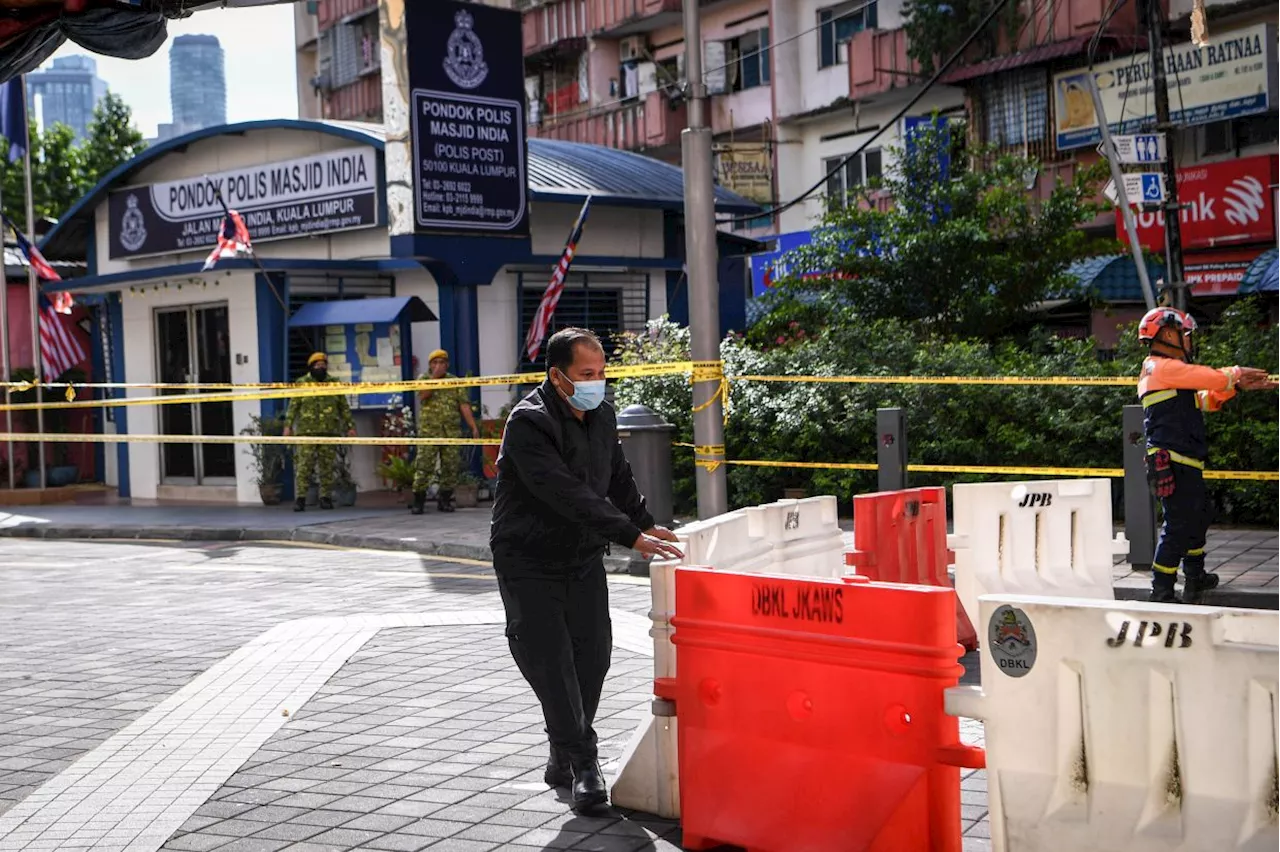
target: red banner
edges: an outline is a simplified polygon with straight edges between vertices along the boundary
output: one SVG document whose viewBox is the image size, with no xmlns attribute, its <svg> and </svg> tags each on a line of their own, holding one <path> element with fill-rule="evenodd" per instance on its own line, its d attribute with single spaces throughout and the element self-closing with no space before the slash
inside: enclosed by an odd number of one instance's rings
<svg viewBox="0 0 1280 852">
<path fill-rule="evenodd" d="M 1231 295 L 1237 292 L 1249 266 L 1262 251 L 1259 247 L 1198 252 L 1188 252 L 1184 257 L 1185 279 L 1192 287 L 1193 294 L 1198 296 Z"/>
<path fill-rule="evenodd" d="M 1265 155 L 1179 169 L 1177 175 L 1179 202 L 1184 205 L 1181 216 L 1181 237 L 1184 250 L 1203 248 L 1222 248 L 1245 244 L 1275 241 L 1277 157 Z M 1165 235 L 1163 212 L 1135 210 L 1139 243 L 1148 249 L 1163 250 Z M 1128 244 L 1122 217 L 1117 216 L 1117 237 L 1123 243 Z"/>
</svg>

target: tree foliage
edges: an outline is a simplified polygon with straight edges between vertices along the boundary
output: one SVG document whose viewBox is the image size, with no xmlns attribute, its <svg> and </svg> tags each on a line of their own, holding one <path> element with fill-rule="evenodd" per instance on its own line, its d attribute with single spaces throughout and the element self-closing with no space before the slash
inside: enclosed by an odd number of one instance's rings
<svg viewBox="0 0 1280 852">
<path fill-rule="evenodd" d="M 921 76 L 928 77 L 957 50 L 967 36 L 976 29 L 998 0 L 906 0 L 903 6 L 904 28 L 907 39 L 907 56 L 919 64 Z M 1012 43 L 1016 41 L 1025 19 L 1016 3 L 1008 3 L 987 28 L 980 32 L 962 60 L 999 55 L 1001 33 Z"/>
<path fill-rule="evenodd" d="M 145 150 L 146 142 L 133 123 L 131 111 L 118 95 L 109 92 L 97 107 L 83 144 L 76 145 L 73 130 L 59 123 L 39 133 L 33 121 L 30 126 L 33 207 L 36 218 L 59 218 L 114 168 Z M 6 157 L 0 159 L 0 186 L 4 215 L 25 230 L 26 219 L 23 162 L 9 163 Z M 7 153 L 9 146 L 5 139 L 2 151 Z"/>
<path fill-rule="evenodd" d="M 725 440 L 728 459 L 778 461 L 875 463 L 877 407 L 899 407 L 905 411 L 912 464 L 1100 467 L 1119 468 L 1123 463 L 1122 406 L 1137 403 L 1136 382 L 1144 353 L 1133 328 L 1125 332 L 1112 360 L 1099 360 L 1095 341 L 1059 338 L 1039 330 L 1015 342 L 921 338 L 917 329 L 896 319 L 857 324 L 836 321 L 816 333 L 799 326 L 785 346 L 757 350 L 739 338 L 728 338 L 720 347 L 726 375 L 1113 376 L 1126 380 L 1120 386 L 782 383 L 732 382 Z M 1275 470 L 1280 449 L 1274 392 L 1242 393 L 1220 412 L 1206 416 L 1212 468 L 1229 470 Z M 844 512 L 852 495 L 876 490 L 876 472 L 817 468 L 729 466 L 730 501 L 736 507 L 778 500 L 786 487 L 839 496 Z M 1245 364 L 1277 370 L 1277 328 L 1267 322 L 1258 297 L 1241 301 L 1201 334 L 1201 362 L 1214 365 Z M 617 404 L 645 403 L 677 427 L 676 441 L 692 443 L 691 387 L 686 375 L 623 379 L 614 386 Z M 1208 485 L 1216 507 L 1215 522 L 1274 526 L 1277 521 L 1276 484 L 1271 482 L 1211 481 Z M 655 319 L 646 334 L 628 336 L 617 352 L 621 363 L 655 363 L 689 359 L 688 329 Z M 674 495 L 678 511 L 691 514 L 696 496 L 691 451 L 675 450 Z M 989 475 L 911 474 L 912 486 L 991 480 Z M 1118 510 L 1121 480 L 1113 480 L 1113 492 Z"/>
<path fill-rule="evenodd" d="M 1031 200 L 1025 183 L 1038 167 L 1034 161 L 981 148 L 967 152 L 967 160 L 952 148 L 947 130 L 929 129 L 917 136 L 880 181 L 853 190 L 844 204 L 831 203 L 810 243 L 783 258 L 787 273 L 769 299 L 770 314 L 753 328 L 753 341 L 762 344 L 775 340 L 795 320 L 816 329 L 824 317 L 846 308 L 863 321 L 890 319 L 911 322 L 925 334 L 944 337 L 994 339 L 1026 319 L 1029 308 L 1053 292 L 1070 288 L 1076 282 L 1065 272 L 1071 262 L 1113 246 L 1110 241 L 1093 240 L 1078 227 L 1097 216 L 1096 196 L 1101 173 L 1098 168 L 1079 170 L 1070 183 L 1059 182 L 1046 200 Z M 878 208 L 885 195 L 894 201 L 886 211 Z M 966 161 L 984 162 L 983 170 L 967 168 Z"/>
</svg>

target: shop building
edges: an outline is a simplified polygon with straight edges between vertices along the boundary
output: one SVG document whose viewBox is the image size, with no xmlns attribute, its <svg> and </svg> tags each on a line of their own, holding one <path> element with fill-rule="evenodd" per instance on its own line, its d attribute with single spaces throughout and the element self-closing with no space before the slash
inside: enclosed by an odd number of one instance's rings
<svg viewBox="0 0 1280 852">
<path fill-rule="evenodd" d="M 520 345 L 583 200 L 592 195 L 592 211 L 554 324 L 584 324 L 604 335 L 636 329 L 687 299 L 683 285 L 682 176 L 678 168 L 627 152 L 549 140 L 529 140 L 530 239 L 433 237 L 425 242 L 431 254 L 393 257 L 387 223 L 384 142 L 380 125 L 274 119 L 210 128 L 160 143 L 115 170 L 68 212 L 41 244 L 46 257 L 85 262 L 88 274 L 65 284 L 91 312 L 96 381 L 238 383 L 290 381 L 304 372 L 307 354 L 318 349 L 330 352 L 331 372 L 355 380 L 393 380 L 437 346 L 450 350 L 456 375 L 506 374 L 529 369 Z M 99 449 L 99 469 L 123 497 L 258 502 L 251 457 L 243 444 L 119 443 Z M 280 403 L 253 401 L 108 408 L 99 412 L 96 427 L 105 433 L 140 435 L 228 435 L 249 427 L 253 415 L 274 412 Z M 245 217 L 258 260 L 222 260 L 209 272 L 201 271 L 223 215 L 213 185 Z M 351 469 L 360 489 L 378 488 L 376 446 L 354 448 Z M 357 399 L 356 422 L 360 434 L 377 435 L 387 398 Z M 477 394 L 483 416 L 495 418 L 511 398 L 511 388 L 494 387 Z M 380 313 L 362 310 L 352 322 L 340 305 L 300 312 L 308 304 L 377 298 Z M 726 313 L 741 312 L 744 295 L 742 279 L 722 281 Z M 756 213 L 758 206 L 720 189 L 718 209 L 738 215 Z M 725 237 L 721 254 L 744 253 L 756 244 Z M 128 396 L 150 396 L 154 390 L 128 389 Z"/>
</svg>

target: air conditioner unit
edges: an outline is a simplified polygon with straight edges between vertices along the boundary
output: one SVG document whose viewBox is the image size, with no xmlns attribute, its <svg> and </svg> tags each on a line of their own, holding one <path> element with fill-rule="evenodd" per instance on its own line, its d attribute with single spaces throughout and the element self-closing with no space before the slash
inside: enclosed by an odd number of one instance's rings
<svg viewBox="0 0 1280 852">
<path fill-rule="evenodd" d="M 646 55 L 646 48 L 643 36 L 633 36 L 621 40 L 619 45 L 621 62 L 639 61 Z"/>
<path fill-rule="evenodd" d="M 326 92 L 332 90 L 332 80 L 329 72 L 318 74 L 311 78 L 310 82 L 314 89 L 318 91 L 322 91 Z"/>
</svg>

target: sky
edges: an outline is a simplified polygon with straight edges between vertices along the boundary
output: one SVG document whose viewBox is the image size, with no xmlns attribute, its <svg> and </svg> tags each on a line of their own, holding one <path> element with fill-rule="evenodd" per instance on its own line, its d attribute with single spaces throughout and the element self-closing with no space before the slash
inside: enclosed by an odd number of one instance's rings
<svg viewBox="0 0 1280 852">
<path fill-rule="evenodd" d="M 123 60 L 92 53 L 69 41 L 52 56 L 88 55 L 96 61 L 99 75 L 109 87 L 131 107 L 138 129 L 149 139 L 157 134 L 157 124 L 171 121 L 169 86 L 169 51 L 174 35 L 203 34 L 218 36 L 224 51 L 227 92 L 227 118 L 229 123 L 270 118 L 297 118 L 297 102 L 295 48 L 292 5 L 286 4 L 237 9 L 213 9 L 194 13 L 186 19 L 168 21 L 169 40 L 152 56 L 141 60 Z"/>
</svg>

